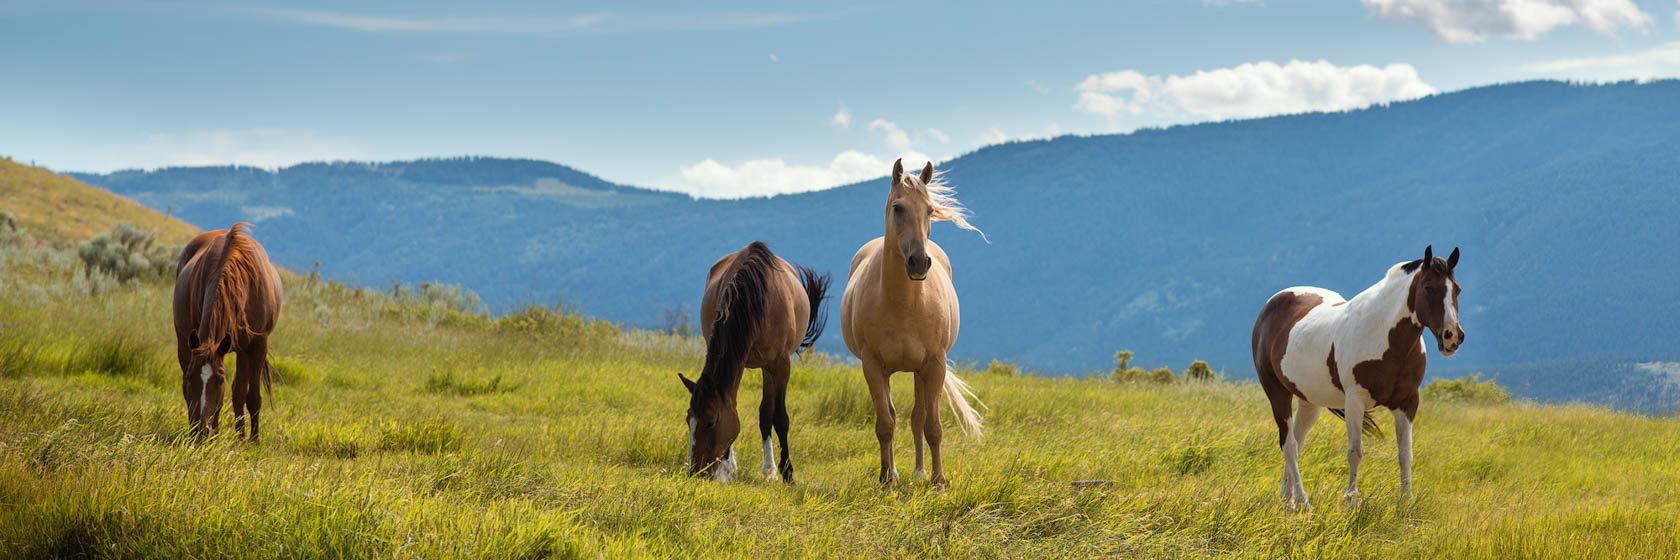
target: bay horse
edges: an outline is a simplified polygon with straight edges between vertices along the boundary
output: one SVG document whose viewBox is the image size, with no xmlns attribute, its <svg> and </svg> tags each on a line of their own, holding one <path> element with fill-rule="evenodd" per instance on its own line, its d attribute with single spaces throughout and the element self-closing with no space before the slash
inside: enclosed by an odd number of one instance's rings
<svg viewBox="0 0 1680 560">
<path fill-rule="evenodd" d="M 936 175 L 930 161 L 918 176 L 905 173 L 900 159 L 893 166 L 885 209 L 885 234 L 864 244 L 853 258 L 841 308 L 841 324 L 846 345 L 860 360 L 876 413 L 875 431 L 880 448 L 880 482 L 887 487 L 899 478 L 893 462 L 892 444 L 897 416 L 891 400 L 890 375 L 902 371 L 914 372 L 915 386 L 911 425 L 916 451 L 915 475 L 925 476 L 922 446 L 925 440 L 931 456 L 931 484 L 945 486 L 941 452 L 942 428 L 938 403 L 942 393 L 964 431 L 978 439 L 982 434 L 981 416 L 967 401 L 974 396 L 964 381 L 949 369 L 947 355 L 958 335 L 960 316 L 949 258 L 939 245 L 929 239 L 932 221 L 947 220 L 964 229 L 980 232 L 967 221 L 966 211 L 954 197 L 954 190 Z"/>
<path fill-rule="evenodd" d="M 282 286 L 277 270 L 270 262 L 265 250 L 249 233 L 249 223 L 240 222 L 228 229 L 200 233 L 185 246 L 176 266 L 177 275 L 173 298 L 173 322 L 177 340 L 178 360 L 183 372 L 182 386 L 189 422 L 199 436 L 213 435 L 218 429 L 225 375 L 224 360 L 229 351 L 239 356 L 231 393 L 236 428 L 241 437 L 245 436 L 244 415 L 250 412 L 250 441 L 260 441 L 259 420 L 263 389 L 272 394 L 272 375 L 267 358 L 269 335 L 273 332 L 282 304 Z"/>
<path fill-rule="evenodd" d="M 1298 455 L 1323 406 L 1346 420 L 1348 481 L 1343 497 L 1349 503 L 1358 502 L 1358 468 L 1363 453 L 1361 431 L 1381 435 L 1368 410 L 1380 405 L 1393 411 L 1402 495 L 1411 496 L 1412 439 L 1411 426 L 1416 417 L 1428 353 L 1421 335 L 1426 328 L 1434 334 L 1440 355 L 1452 356 L 1466 338 L 1458 317 L 1458 297 L 1462 290 L 1453 273 L 1460 257 L 1457 247 L 1446 260 L 1434 256 L 1430 246 L 1422 259 L 1392 265 L 1382 280 L 1347 301 L 1333 291 L 1312 287 L 1292 287 L 1276 293 L 1262 308 L 1252 332 L 1253 358 L 1261 386 L 1270 401 L 1284 462 L 1280 494 L 1290 507 L 1310 507 L 1298 466 Z M 1291 399 L 1298 404 L 1291 424 Z"/>
<path fill-rule="evenodd" d="M 702 333 L 707 343 L 706 359 L 697 381 L 677 374 L 691 396 L 686 418 L 689 430 L 689 475 L 704 475 L 727 482 L 737 469 L 733 445 L 741 428 L 735 400 L 745 368 L 760 368 L 764 378 L 759 414 L 764 476 L 779 474 L 784 483 L 792 483 L 794 470 L 789 454 L 789 420 L 785 397 L 791 373 L 791 355 L 801 348 L 811 348 L 821 336 L 827 319 L 822 307 L 831 278 L 804 266 L 794 266 L 773 254 L 765 244 L 757 241 L 719 259 L 710 269 L 702 303 Z M 780 468 L 772 451 L 771 428 L 780 439 Z"/>
</svg>

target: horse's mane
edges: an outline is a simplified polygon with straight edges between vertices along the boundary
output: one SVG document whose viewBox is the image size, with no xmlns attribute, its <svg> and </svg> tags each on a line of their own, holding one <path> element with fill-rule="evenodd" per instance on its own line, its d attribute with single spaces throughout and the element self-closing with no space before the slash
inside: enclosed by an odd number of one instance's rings
<svg viewBox="0 0 1680 560">
<path fill-rule="evenodd" d="M 256 242 L 249 234 L 249 223 L 241 222 L 234 225 L 221 239 L 220 252 L 210 264 L 211 275 L 208 284 L 209 292 L 206 299 L 212 303 L 201 311 L 200 332 L 200 346 L 193 350 L 200 354 L 211 354 L 219 342 L 225 338 L 236 340 L 254 334 L 247 320 L 244 308 L 250 291 L 263 278 L 255 252 Z M 213 242 L 207 250 L 216 250 Z"/>
<path fill-rule="evenodd" d="M 778 260 L 764 243 L 755 241 L 742 251 L 721 278 L 718 297 L 704 366 L 697 382 L 696 395 L 705 390 L 721 395 L 732 388 L 743 371 L 747 353 L 765 313 L 769 278 Z"/>
<path fill-rule="evenodd" d="M 931 181 L 924 184 L 916 173 L 906 173 L 902 175 L 902 180 L 913 189 L 918 190 L 926 194 L 933 212 L 932 220 L 949 220 L 960 228 L 975 231 L 989 244 L 989 240 L 983 231 L 969 223 L 967 219 L 971 213 L 955 198 L 955 189 L 945 181 L 945 170 L 936 170 Z"/>
</svg>

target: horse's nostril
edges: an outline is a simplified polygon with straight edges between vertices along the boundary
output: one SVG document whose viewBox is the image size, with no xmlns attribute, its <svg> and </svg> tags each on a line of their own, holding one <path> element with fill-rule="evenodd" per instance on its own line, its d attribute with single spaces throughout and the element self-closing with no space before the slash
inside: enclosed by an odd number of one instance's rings
<svg viewBox="0 0 1680 560">
<path fill-rule="evenodd" d="M 1445 333 L 1445 337 L 1447 340 L 1451 340 L 1455 337 L 1453 332 L 1449 330 L 1449 331 Z"/>
</svg>

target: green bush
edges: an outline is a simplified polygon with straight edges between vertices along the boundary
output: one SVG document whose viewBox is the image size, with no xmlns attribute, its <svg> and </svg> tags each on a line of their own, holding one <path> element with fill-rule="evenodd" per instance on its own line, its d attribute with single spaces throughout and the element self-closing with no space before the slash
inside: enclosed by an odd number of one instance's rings
<svg viewBox="0 0 1680 560">
<path fill-rule="evenodd" d="M 29 237 L 26 231 L 22 229 L 18 226 L 14 215 L 9 211 L 4 209 L 0 209 L 0 246 L 19 246 L 27 244 Z"/>
<path fill-rule="evenodd" d="M 1215 379 L 1214 373 L 1206 362 L 1201 360 L 1194 360 L 1190 366 L 1185 371 L 1185 379 L 1188 381 L 1211 381 Z"/>
<path fill-rule="evenodd" d="M 169 247 L 155 243 L 155 234 L 139 228 L 128 222 L 123 222 L 106 232 L 98 234 L 78 245 L 77 254 L 90 271 L 97 270 L 124 282 L 136 278 L 170 278 L 180 247 Z"/>
<path fill-rule="evenodd" d="M 994 375 L 1006 377 L 1016 377 L 1020 375 L 1020 369 L 1018 365 L 1010 362 L 1002 362 L 993 358 L 984 373 L 988 375 Z"/>
<path fill-rule="evenodd" d="M 1437 379 L 1424 386 L 1421 395 L 1423 399 L 1433 401 L 1449 401 L 1485 404 L 1499 404 L 1511 402 L 1511 395 L 1508 390 L 1500 386 L 1493 379 L 1485 380 L 1480 379 L 1482 374 L 1478 372 L 1458 379 Z"/>
<path fill-rule="evenodd" d="M 1176 381 L 1174 374 L 1168 367 L 1163 366 L 1152 371 L 1149 376 L 1148 380 L 1155 383 L 1169 384 Z"/>
</svg>

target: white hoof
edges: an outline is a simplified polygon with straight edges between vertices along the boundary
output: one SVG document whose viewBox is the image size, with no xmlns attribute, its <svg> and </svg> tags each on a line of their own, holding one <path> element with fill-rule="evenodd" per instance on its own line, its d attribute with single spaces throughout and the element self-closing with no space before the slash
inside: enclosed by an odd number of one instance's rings
<svg viewBox="0 0 1680 560">
<path fill-rule="evenodd" d="M 928 477 L 925 471 L 919 469 L 913 470 L 913 475 L 916 479 L 921 480 L 926 480 Z"/>
</svg>

